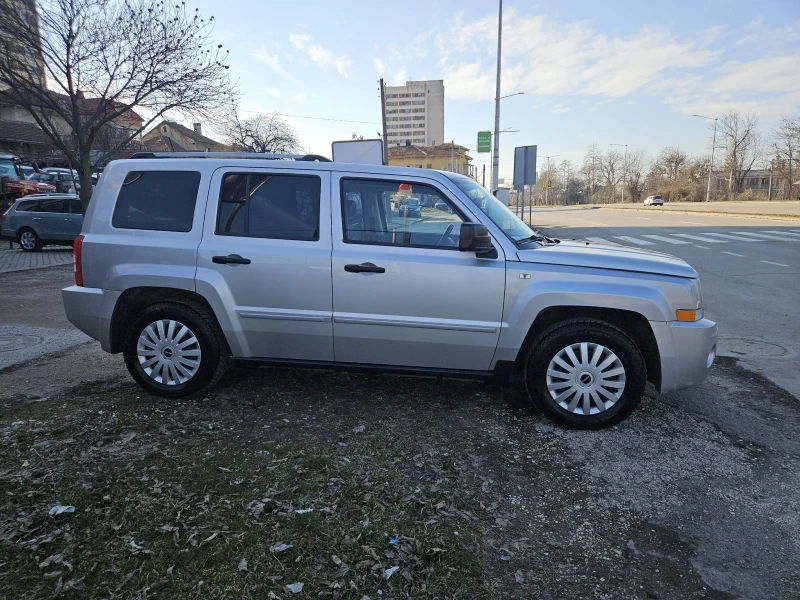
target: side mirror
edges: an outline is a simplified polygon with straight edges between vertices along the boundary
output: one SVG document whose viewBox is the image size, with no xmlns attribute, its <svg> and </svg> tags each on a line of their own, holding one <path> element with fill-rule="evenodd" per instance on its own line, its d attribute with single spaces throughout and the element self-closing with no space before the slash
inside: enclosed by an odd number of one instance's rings
<svg viewBox="0 0 800 600">
<path fill-rule="evenodd" d="M 477 257 L 482 258 L 497 258 L 497 251 L 492 244 L 490 235 L 486 226 L 479 223 L 461 223 L 459 242 L 459 250 L 463 252 L 475 252 Z"/>
</svg>

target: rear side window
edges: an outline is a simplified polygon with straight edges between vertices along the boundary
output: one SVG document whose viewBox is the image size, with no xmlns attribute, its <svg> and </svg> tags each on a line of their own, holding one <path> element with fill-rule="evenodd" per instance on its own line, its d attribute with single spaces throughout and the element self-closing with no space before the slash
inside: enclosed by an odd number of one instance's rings
<svg viewBox="0 0 800 600">
<path fill-rule="evenodd" d="M 193 171 L 131 171 L 127 175 L 120 189 L 112 218 L 112 226 L 116 228 L 160 231 L 187 232 L 191 231 L 201 174 Z"/>
<path fill-rule="evenodd" d="M 220 235 L 227 235 L 308 241 L 315 241 L 319 239 L 320 178 L 315 176 L 230 173 L 225 176 L 222 183 L 216 232 Z"/>
<path fill-rule="evenodd" d="M 32 212 L 47 213 L 61 213 L 65 211 L 63 209 L 64 201 L 59 198 L 55 199 L 44 200 L 40 201 L 36 208 L 31 209 Z"/>
<path fill-rule="evenodd" d="M 30 200 L 26 201 L 23 201 L 18 204 L 16 208 L 16 212 L 33 212 L 38 207 L 39 201 Z"/>
</svg>

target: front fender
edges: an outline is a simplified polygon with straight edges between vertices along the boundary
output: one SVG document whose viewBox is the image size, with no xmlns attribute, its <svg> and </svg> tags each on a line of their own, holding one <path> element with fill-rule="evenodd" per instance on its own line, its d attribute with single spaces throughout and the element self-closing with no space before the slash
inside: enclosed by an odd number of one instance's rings
<svg viewBox="0 0 800 600">
<path fill-rule="evenodd" d="M 545 309 L 560 306 L 601 308 L 629 311 L 640 314 L 649 321 L 669 322 L 675 320 L 674 307 L 690 307 L 692 280 L 658 275 L 598 269 L 517 263 L 508 263 L 506 292 L 503 316 L 503 324 L 494 361 L 515 360 L 526 337 L 538 315 Z"/>
</svg>

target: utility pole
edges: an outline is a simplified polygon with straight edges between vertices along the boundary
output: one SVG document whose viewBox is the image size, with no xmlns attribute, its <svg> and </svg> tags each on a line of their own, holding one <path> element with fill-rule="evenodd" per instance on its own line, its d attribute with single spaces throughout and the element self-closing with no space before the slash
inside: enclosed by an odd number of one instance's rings
<svg viewBox="0 0 800 600">
<path fill-rule="evenodd" d="M 386 113 L 384 81 L 382 77 L 380 80 L 381 102 L 382 123 L 383 137 L 383 164 L 388 166 L 388 143 L 387 134 Z"/>
<path fill-rule="evenodd" d="M 545 194 L 545 205 L 549 205 L 548 202 L 548 190 L 550 182 L 549 177 L 550 179 L 550 159 L 561 155 L 549 155 L 551 156 L 542 157 L 547 159 L 547 168 L 546 175 L 544 180 Z"/>
<path fill-rule="evenodd" d="M 627 172 L 627 150 L 628 144 L 609 144 L 615 146 L 623 146 L 625 147 L 623 167 L 623 175 L 622 198 L 622 203 L 624 203 L 624 196 L 625 187 L 627 176 L 626 178 Z"/>
<path fill-rule="evenodd" d="M 485 189 L 485 173 L 486 167 L 485 163 L 482 167 L 482 185 Z"/>
<path fill-rule="evenodd" d="M 454 140 L 451 140 L 451 171 L 456 172 L 457 172 L 455 167 L 454 158 Z"/>
<path fill-rule="evenodd" d="M 772 200 L 773 175 L 774 165 L 774 159 L 771 159 L 770 164 L 770 174 L 769 181 L 768 196 L 768 200 Z"/>
<path fill-rule="evenodd" d="M 492 178 L 492 187 L 491 191 L 494 195 L 497 191 L 499 174 L 499 140 L 500 118 L 500 103 L 501 81 L 501 51 L 502 45 L 501 41 L 502 31 L 502 0 L 499 0 L 498 35 L 497 64 L 495 106 L 495 119 L 494 136 Z"/>
<path fill-rule="evenodd" d="M 718 119 L 697 114 L 693 114 L 692 116 L 705 119 L 714 121 L 714 126 L 712 142 L 712 148 L 711 161 L 709 167 L 709 174 L 707 186 L 706 202 L 708 202 L 710 198 L 710 193 L 711 181 L 713 170 L 715 147 L 715 143 L 717 124 Z"/>
</svg>

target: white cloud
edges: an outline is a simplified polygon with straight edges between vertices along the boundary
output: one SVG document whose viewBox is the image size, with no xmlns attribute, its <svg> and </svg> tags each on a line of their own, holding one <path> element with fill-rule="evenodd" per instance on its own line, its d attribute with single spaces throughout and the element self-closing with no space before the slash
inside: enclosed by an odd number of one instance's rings
<svg viewBox="0 0 800 600">
<path fill-rule="evenodd" d="M 558 113 L 562 113 L 569 112 L 571 108 L 569 106 L 565 106 L 562 104 L 556 104 L 553 108 L 553 112 Z"/>
<path fill-rule="evenodd" d="M 311 35 L 307 34 L 289 33 L 289 40 L 298 50 L 302 50 L 307 42 L 311 39 Z"/>
<path fill-rule="evenodd" d="M 294 83 L 302 86 L 303 84 L 295 77 L 281 66 L 279 58 L 277 55 L 273 55 L 269 53 L 262 47 L 260 51 L 251 53 L 251 56 L 257 59 L 269 67 L 275 73 Z"/>
<path fill-rule="evenodd" d="M 307 102 L 308 98 L 307 94 L 304 92 L 297 92 L 299 93 L 295 93 L 293 97 L 295 101 L 299 103 L 304 104 Z"/>
<path fill-rule="evenodd" d="M 267 88 L 265 91 L 272 96 L 276 98 L 280 97 L 280 92 L 278 89 L 274 88 Z"/>
<path fill-rule="evenodd" d="M 395 73 L 392 80 L 392 85 L 400 86 L 401 85 L 405 85 L 408 80 L 408 73 L 407 69 L 405 65 L 403 65 L 398 72 Z"/>
<path fill-rule="evenodd" d="M 373 60 L 379 75 L 383 75 L 388 69 L 389 65 L 379 58 L 372 59 Z"/>
</svg>

